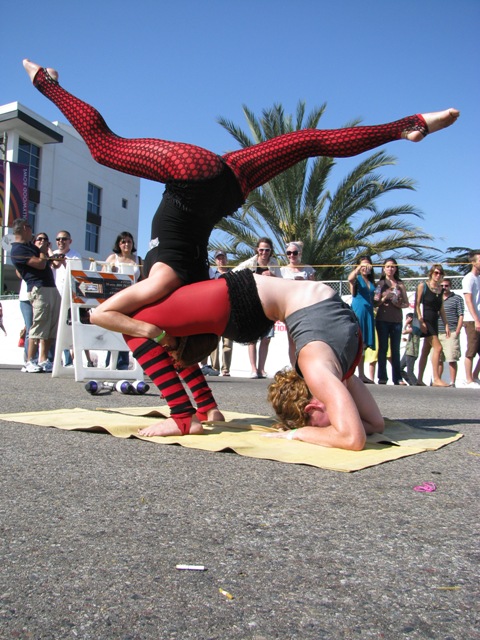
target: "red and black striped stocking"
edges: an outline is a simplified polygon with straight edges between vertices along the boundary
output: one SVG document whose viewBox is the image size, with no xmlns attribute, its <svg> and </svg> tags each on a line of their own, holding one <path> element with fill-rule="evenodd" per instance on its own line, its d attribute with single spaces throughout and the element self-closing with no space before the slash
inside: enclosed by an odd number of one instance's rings
<svg viewBox="0 0 480 640">
<path fill-rule="evenodd" d="M 124 336 L 127 343 L 135 358 L 139 363 L 143 370 L 157 387 L 170 408 L 171 415 L 180 418 L 186 418 L 195 414 L 195 409 L 192 405 L 187 393 L 170 357 L 163 347 L 151 340 L 128 336 Z"/>
<path fill-rule="evenodd" d="M 204 421 L 209 410 L 217 408 L 217 404 L 214 399 L 212 392 L 205 379 L 204 375 L 198 365 L 194 365 L 189 367 L 181 369 L 178 369 L 178 373 L 190 390 L 197 406 L 197 414 Z"/>
</svg>

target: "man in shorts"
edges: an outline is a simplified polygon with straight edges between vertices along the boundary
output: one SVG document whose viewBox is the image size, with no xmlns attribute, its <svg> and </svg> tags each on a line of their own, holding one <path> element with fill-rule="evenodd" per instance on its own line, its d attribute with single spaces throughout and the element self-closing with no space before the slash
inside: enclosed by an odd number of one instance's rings
<svg viewBox="0 0 480 640">
<path fill-rule="evenodd" d="M 471 388 L 480 389 L 479 375 L 480 373 L 480 344 L 480 250 L 476 250 L 469 253 L 469 260 L 472 266 L 470 272 L 462 279 L 462 290 L 465 301 L 465 312 L 463 325 L 467 335 L 467 350 L 465 356 L 465 388 Z M 474 369 L 473 365 L 475 357 L 477 357 L 477 362 Z"/>
<path fill-rule="evenodd" d="M 439 316 L 438 327 L 438 337 L 442 347 L 439 366 L 440 377 L 443 372 L 443 363 L 447 362 L 449 366 L 450 381 L 455 387 L 457 372 L 457 363 L 461 356 L 460 339 L 460 332 L 463 325 L 464 311 L 464 303 L 462 297 L 452 292 L 451 287 L 451 280 L 448 278 L 443 278 L 441 285 L 443 290 L 443 304 L 446 317 L 450 330 L 450 335 L 448 338 L 445 332 L 445 326 L 441 316 Z"/>
<path fill-rule="evenodd" d="M 33 321 L 29 333 L 28 360 L 25 366 L 25 372 L 30 373 L 50 372 L 53 366 L 48 360 L 49 347 L 56 336 L 60 307 L 60 296 L 56 287 L 49 257 L 32 243 L 32 228 L 26 219 L 16 219 L 13 228 L 15 239 L 11 247 L 11 259 L 20 277 L 26 281 L 29 299 L 32 305 Z M 39 364 L 35 364 L 34 358 L 38 348 L 39 350 Z"/>
</svg>

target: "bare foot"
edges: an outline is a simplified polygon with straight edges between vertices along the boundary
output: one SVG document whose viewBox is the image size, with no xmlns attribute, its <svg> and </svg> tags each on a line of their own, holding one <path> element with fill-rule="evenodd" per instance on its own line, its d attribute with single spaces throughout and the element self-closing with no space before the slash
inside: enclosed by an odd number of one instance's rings
<svg viewBox="0 0 480 640">
<path fill-rule="evenodd" d="M 423 114 L 421 114 L 427 125 L 430 134 L 450 126 L 455 123 L 460 115 L 460 111 L 454 108 L 450 108 L 443 111 L 434 112 Z M 424 139 L 424 137 L 422 133 L 418 131 L 410 131 L 405 134 L 405 138 L 414 142 L 418 142 Z"/>
<path fill-rule="evenodd" d="M 433 381 L 431 386 L 436 387 L 450 387 L 451 385 L 440 379 Z"/>
<path fill-rule="evenodd" d="M 201 422 L 213 422 L 215 421 L 220 422 L 224 422 L 225 418 L 223 414 L 217 408 L 213 408 L 204 413 L 198 410 L 197 410 L 196 414 L 196 418 Z"/>
<path fill-rule="evenodd" d="M 169 418 L 158 422 L 138 431 L 138 435 L 150 437 L 153 436 L 174 436 L 183 435 L 180 429 L 173 418 Z M 195 416 L 192 416 L 191 426 L 189 431 L 190 435 L 198 435 L 203 433 L 203 429 L 201 424 Z"/>
<path fill-rule="evenodd" d="M 32 83 L 38 71 L 41 67 L 37 64 L 33 62 L 28 59 L 23 59 L 23 65 L 29 76 Z M 46 70 L 49 75 L 53 80 L 58 81 L 58 73 L 55 69 L 47 68 Z"/>
<path fill-rule="evenodd" d="M 214 421 L 219 422 L 217 421 L 224 422 L 225 418 L 223 414 L 216 408 L 208 411 L 206 421 Z"/>
</svg>

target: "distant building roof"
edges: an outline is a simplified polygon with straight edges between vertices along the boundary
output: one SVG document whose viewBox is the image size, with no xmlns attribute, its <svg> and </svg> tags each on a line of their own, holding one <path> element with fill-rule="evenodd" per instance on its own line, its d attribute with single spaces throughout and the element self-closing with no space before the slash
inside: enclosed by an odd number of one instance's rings
<svg viewBox="0 0 480 640">
<path fill-rule="evenodd" d="M 7 132 L 11 130 L 17 130 L 20 134 L 24 133 L 28 137 L 36 139 L 40 144 L 57 143 L 63 142 L 63 136 L 58 132 L 58 127 L 27 108 L 18 102 L 15 102 L 0 106 L 0 133 Z"/>
</svg>

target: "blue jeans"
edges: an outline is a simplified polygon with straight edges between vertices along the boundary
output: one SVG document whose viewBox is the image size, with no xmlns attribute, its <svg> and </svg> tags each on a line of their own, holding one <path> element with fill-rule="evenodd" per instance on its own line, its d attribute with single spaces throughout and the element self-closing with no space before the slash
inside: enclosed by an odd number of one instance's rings
<svg viewBox="0 0 480 640">
<path fill-rule="evenodd" d="M 378 378 L 379 382 L 388 382 L 387 369 L 387 352 L 390 339 L 392 375 L 394 384 L 399 384 L 402 380 L 400 361 L 400 347 L 402 331 L 402 323 L 389 322 L 376 320 L 376 326 L 378 337 Z"/>
<path fill-rule="evenodd" d="M 116 370 L 128 370 L 129 364 L 129 351 L 119 351 L 118 354 L 117 365 Z M 109 366 L 111 357 L 111 353 L 109 350 L 107 353 L 105 365 L 107 367 Z"/>
<path fill-rule="evenodd" d="M 24 353 L 24 357 L 25 363 L 28 359 L 28 341 L 29 331 L 32 325 L 33 319 L 33 311 L 31 303 L 29 301 L 25 301 L 21 300 L 20 303 L 20 309 L 23 317 L 26 330 L 25 336 Z"/>
</svg>

